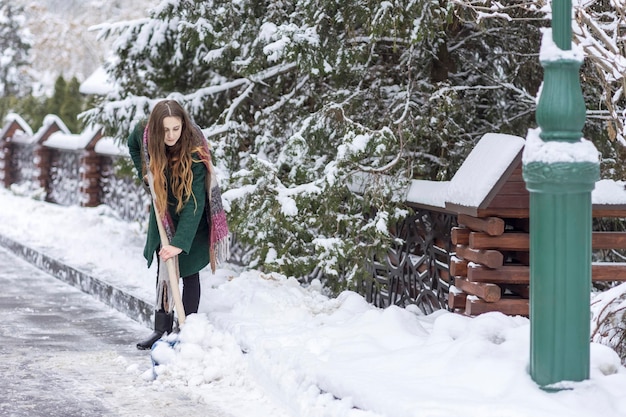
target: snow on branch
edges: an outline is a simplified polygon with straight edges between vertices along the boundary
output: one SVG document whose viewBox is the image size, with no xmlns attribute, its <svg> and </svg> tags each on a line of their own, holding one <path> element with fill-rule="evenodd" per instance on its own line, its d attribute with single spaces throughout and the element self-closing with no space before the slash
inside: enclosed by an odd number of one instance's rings
<svg viewBox="0 0 626 417">
<path fill-rule="evenodd" d="M 180 96 L 180 100 L 190 106 L 190 110 L 194 111 L 202 108 L 205 104 L 206 96 L 218 94 L 228 90 L 233 90 L 245 86 L 245 90 L 235 98 L 229 106 L 225 108 L 223 112 L 224 118 L 221 124 L 217 122 L 210 130 L 210 137 L 218 132 L 222 133 L 238 126 L 238 123 L 231 123 L 232 117 L 236 110 L 243 101 L 252 94 L 254 87 L 258 84 L 266 85 L 266 80 L 290 71 L 298 65 L 294 63 L 284 63 L 263 70 L 250 76 L 240 78 L 227 82 L 198 89 L 192 93 Z"/>
<path fill-rule="evenodd" d="M 604 102 L 609 120 L 607 124 L 608 133 L 611 140 L 616 140 L 623 145 L 626 145 L 626 127 L 624 123 L 626 116 L 626 106 L 623 93 L 626 83 L 626 52 L 624 46 L 626 42 L 626 34 L 623 29 L 626 25 L 626 4 L 622 1 L 611 1 L 611 9 L 592 9 L 593 4 L 588 3 L 575 5 L 575 15 L 574 34 L 575 40 L 583 49 L 587 58 L 600 74 L 599 79 L 603 85 L 604 93 Z"/>
<path fill-rule="evenodd" d="M 129 20 L 124 21 L 112 22 L 108 22 L 95 25 L 89 27 L 87 31 L 93 32 L 97 32 L 97 39 L 100 40 L 106 39 L 110 36 L 123 33 L 125 31 L 129 31 L 133 28 L 140 27 L 149 23 L 152 20 L 148 18 L 143 18 L 139 19 Z"/>
<path fill-rule="evenodd" d="M 517 10 L 542 11 L 546 6 L 546 2 L 540 1 L 514 2 L 514 4 L 503 4 L 497 1 L 471 0 L 451 0 L 450 3 L 465 8 L 472 10 L 476 17 L 476 23 L 480 23 L 484 19 L 502 19 L 507 21 L 536 20 L 528 17 L 517 17 L 513 12 Z"/>
</svg>

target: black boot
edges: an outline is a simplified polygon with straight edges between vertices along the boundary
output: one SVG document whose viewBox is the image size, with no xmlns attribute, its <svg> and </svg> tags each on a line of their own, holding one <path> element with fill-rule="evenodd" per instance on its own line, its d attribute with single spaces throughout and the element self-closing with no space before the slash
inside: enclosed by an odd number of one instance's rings
<svg viewBox="0 0 626 417">
<path fill-rule="evenodd" d="M 151 349 L 152 345 L 163 336 L 163 334 L 172 332 L 173 322 L 173 314 L 162 311 L 155 311 L 155 323 L 154 332 L 145 340 L 138 343 L 137 346 L 138 349 L 143 350 Z"/>
</svg>

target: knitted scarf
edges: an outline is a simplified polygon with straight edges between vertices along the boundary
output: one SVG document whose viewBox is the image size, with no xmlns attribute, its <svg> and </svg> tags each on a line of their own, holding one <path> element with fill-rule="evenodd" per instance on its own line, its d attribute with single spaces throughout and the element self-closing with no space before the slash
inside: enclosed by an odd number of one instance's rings
<svg viewBox="0 0 626 417">
<path fill-rule="evenodd" d="M 193 136 L 195 141 L 194 145 L 204 148 L 204 153 L 207 157 L 202 157 L 202 161 L 205 165 L 207 169 L 207 179 L 206 184 L 207 198 L 205 210 L 209 226 L 210 234 L 207 238 L 209 239 L 209 246 L 211 270 L 215 274 L 216 267 L 229 259 L 230 253 L 229 233 L 226 216 L 223 207 L 221 193 L 211 160 L 211 155 L 207 141 L 199 127 L 194 124 L 197 134 Z M 173 238 L 175 231 L 175 226 L 167 209 L 164 213 L 159 213 L 169 240 Z M 143 154 L 145 166 L 148 171 L 149 168 L 150 156 L 148 152 L 148 128 L 146 125 L 143 135 Z"/>
</svg>

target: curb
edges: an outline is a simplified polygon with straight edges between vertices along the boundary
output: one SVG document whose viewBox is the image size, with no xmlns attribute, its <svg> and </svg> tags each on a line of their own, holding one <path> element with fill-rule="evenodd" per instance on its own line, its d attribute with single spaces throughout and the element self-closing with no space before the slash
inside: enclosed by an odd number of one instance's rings
<svg viewBox="0 0 626 417">
<path fill-rule="evenodd" d="M 147 327 L 152 328 L 154 306 L 146 301 L 125 292 L 114 286 L 77 269 L 64 264 L 38 251 L 4 236 L 0 235 L 0 245 L 39 269 L 66 283 L 71 285 L 88 294 L 132 319 Z"/>
</svg>

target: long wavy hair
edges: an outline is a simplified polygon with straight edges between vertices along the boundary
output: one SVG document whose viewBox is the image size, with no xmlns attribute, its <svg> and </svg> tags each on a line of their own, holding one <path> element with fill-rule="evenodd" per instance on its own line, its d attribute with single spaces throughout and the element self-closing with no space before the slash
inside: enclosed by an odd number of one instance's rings
<svg viewBox="0 0 626 417">
<path fill-rule="evenodd" d="M 156 200 L 155 205 L 161 216 L 167 208 L 168 184 L 168 176 L 172 194 L 176 200 L 176 213 L 179 213 L 190 198 L 195 199 L 192 188 L 193 179 L 192 162 L 199 162 L 193 157 L 204 157 L 203 150 L 199 145 L 204 138 L 200 137 L 201 133 L 192 123 L 190 117 L 181 105 L 173 100 L 164 100 L 157 103 L 152 111 L 148 120 L 148 151 L 150 158 L 149 168 L 154 178 L 154 184 Z M 170 147 L 165 145 L 165 133 L 162 121 L 167 117 L 177 117 L 182 121 L 181 135 L 176 144 Z"/>
</svg>

